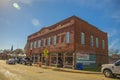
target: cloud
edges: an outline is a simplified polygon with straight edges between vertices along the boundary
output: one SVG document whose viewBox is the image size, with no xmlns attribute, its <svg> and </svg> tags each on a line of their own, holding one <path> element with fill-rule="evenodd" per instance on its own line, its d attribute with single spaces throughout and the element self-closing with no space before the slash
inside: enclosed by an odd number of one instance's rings
<svg viewBox="0 0 120 80">
<path fill-rule="evenodd" d="M 22 9 L 21 8 L 18 4 L 19 3 L 13 3 L 13 7 L 17 9 L 18 10 Z"/>
<path fill-rule="evenodd" d="M 13 1 L 24 4 L 31 4 L 35 2 L 54 2 L 58 0 L 13 0 Z"/>
<path fill-rule="evenodd" d="M 116 35 L 117 34 L 117 30 L 115 29 L 111 30 L 109 30 L 108 33 L 108 37 L 110 38 Z"/>
<path fill-rule="evenodd" d="M 32 20 L 32 24 L 35 26 L 39 26 L 40 24 L 39 20 L 35 18 L 33 19 Z"/>
<path fill-rule="evenodd" d="M 34 1 L 39 1 L 37 0 L 17 0 L 17 2 L 20 3 L 26 4 L 30 4 Z M 15 0 L 15 1 L 16 1 L 16 0 Z"/>
<path fill-rule="evenodd" d="M 109 49 L 117 48 L 120 47 L 118 43 L 119 43 L 120 39 L 116 39 L 113 41 L 111 41 L 111 43 L 109 47 Z"/>
<path fill-rule="evenodd" d="M 113 19 L 119 22 L 120 22 L 120 10 L 116 12 L 112 15 L 112 17 Z"/>
</svg>

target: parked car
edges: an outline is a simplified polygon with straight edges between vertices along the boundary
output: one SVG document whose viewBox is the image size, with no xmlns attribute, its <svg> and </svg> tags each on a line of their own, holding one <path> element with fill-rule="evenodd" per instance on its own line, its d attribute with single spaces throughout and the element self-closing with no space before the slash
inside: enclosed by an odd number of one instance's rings
<svg viewBox="0 0 120 80">
<path fill-rule="evenodd" d="M 21 61 L 22 64 L 26 65 L 30 65 L 31 67 L 32 63 L 32 60 L 30 58 L 26 57 L 27 58 L 22 58 Z"/>
<path fill-rule="evenodd" d="M 7 64 L 16 64 L 16 60 L 12 58 L 11 58 L 7 60 L 6 63 Z"/>
<path fill-rule="evenodd" d="M 102 67 L 101 72 L 102 70 L 102 72 L 105 76 L 106 77 L 112 78 L 118 76 L 116 75 L 120 75 L 120 60 L 116 61 L 115 63 L 111 64 L 103 64 Z"/>
</svg>

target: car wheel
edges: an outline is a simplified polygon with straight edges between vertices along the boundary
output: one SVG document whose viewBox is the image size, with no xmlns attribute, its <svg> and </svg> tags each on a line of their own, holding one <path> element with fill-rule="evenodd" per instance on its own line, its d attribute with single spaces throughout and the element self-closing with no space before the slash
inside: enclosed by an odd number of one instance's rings
<svg viewBox="0 0 120 80">
<path fill-rule="evenodd" d="M 115 74 L 113 74 L 113 78 L 116 78 L 118 76 Z"/>
<path fill-rule="evenodd" d="M 104 70 L 104 73 L 105 77 L 111 78 L 112 76 L 113 78 L 113 75 L 111 71 L 109 70 Z"/>
</svg>

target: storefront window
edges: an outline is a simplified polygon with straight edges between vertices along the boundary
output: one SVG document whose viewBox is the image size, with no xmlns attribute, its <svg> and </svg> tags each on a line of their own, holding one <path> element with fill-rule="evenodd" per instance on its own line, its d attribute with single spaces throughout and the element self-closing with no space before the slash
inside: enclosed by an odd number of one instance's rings
<svg viewBox="0 0 120 80">
<path fill-rule="evenodd" d="M 72 65 L 73 61 L 73 54 L 71 53 L 66 53 L 65 56 L 65 65 Z"/>
<path fill-rule="evenodd" d="M 68 65 L 72 65 L 73 59 L 73 57 L 68 57 L 70 56 L 66 57 L 65 58 L 65 64 Z"/>
<path fill-rule="evenodd" d="M 57 62 L 57 58 L 55 57 L 51 57 L 51 64 L 56 64 Z"/>
<path fill-rule="evenodd" d="M 41 59 L 43 65 L 44 63 L 45 65 L 45 58 L 43 54 L 42 55 L 42 61 Z"/>
<path fill-rule="evenodd" d="M 51 60 L 50 64 L 53 65 L 57 63 L 57 53 L 51 53 L 50 56 L 50 62 Z"/>
</svg>

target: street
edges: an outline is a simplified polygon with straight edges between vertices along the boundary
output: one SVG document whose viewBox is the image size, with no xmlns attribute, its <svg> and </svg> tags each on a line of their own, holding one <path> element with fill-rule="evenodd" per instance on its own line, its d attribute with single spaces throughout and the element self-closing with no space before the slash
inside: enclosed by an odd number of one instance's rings
<svg viewBox="0 0 120 80">
<path fill-rule="evenodd" d="M 120 80 L 118 79 L 105 78 L 104 75 L 98 74 L 86 74 L 74 73 L 64 72 L 54 71 L 50 69 L 45 69 L 33 66 L 28 66 L 19 64 L 13 65 L 9 65 L 4 62 L 6 61 L 0 60 L 0 80 Z"/>
</svg>

